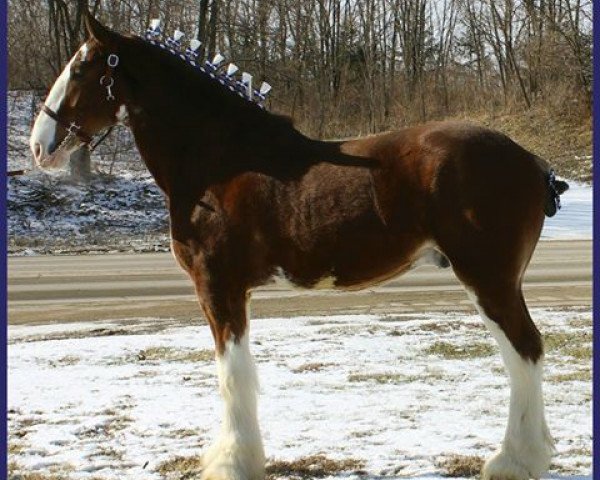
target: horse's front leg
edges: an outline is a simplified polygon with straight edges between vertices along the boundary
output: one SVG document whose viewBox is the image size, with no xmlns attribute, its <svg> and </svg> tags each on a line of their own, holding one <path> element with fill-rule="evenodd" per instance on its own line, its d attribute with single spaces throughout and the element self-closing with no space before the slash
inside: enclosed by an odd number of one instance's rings
<svg viewBox="0 0 600 480">
<path fill-rule="evenodd" d="M 202 480 L 256 480 L 264 478 L 265 457 L 257 417 L 257 399 L 258 381 L 254 361 L 249 348 L 249 326 L 246 313 L 246 292 L 212 294 L 208 295 L 199 290 L 200 302 L 210 325 L 216 345 L 216 359 L 220 390 L 223 403 L 223 414 L 221 430 L 218 438 L 203 456 Z"/>
</svg>

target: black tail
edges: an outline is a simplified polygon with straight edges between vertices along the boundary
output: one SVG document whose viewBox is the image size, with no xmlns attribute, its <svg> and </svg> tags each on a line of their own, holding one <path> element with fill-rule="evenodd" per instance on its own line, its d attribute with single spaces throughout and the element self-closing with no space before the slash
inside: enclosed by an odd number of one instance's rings
<svg viewBox="0 0 600 480">
<path fill-rule="evenodd" d="M 546 173 L 547 189 L 547 196 L 544 208 L 545 214 L 549 217 L 554 216 L 561 207 L 560 197 L 564 192 L 568 190 L 569 186 L 566 182 L 556 179 L 555 174 L 553 169 L 551 169 Z"/>
</svg>

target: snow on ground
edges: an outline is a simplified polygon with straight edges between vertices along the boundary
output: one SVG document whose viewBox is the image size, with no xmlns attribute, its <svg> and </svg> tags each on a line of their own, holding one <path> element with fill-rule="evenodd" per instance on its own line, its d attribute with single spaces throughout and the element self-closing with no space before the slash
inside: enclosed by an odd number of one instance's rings
<svg viewBox="0 0 600 480">
<path fill-rule="evenodd" d="M 364 474 L 345 473 L 344 478 L 440 478 L 439 460 L 454 454 L 488 457 L 502 438 L 507 416 L 509 389 L 496 346 L 477 316 L 460 313 L 430 313 L 387 316 L 350 315 L 256 320 L 252 322 L 252 345 L 261 378 L 260 415 L 267 456 L 272 459 L 292 460 L 321 453 L 332 459 L 355 459 L 365 461 Z M 220 408 L 209 327 L 165 325 L 161 330 L 140 331 L 139 326 L 107 322 L 93 328 L 105 336 L 90 336 L 91 325 L 9 326 L 9 406 L 10 458 L 14 470 L 66 472 L 78 479 L 160 479 L 157 466 L 173 457 L 198 455 L 217 434 Z M 558 445 L 551 478 L 591 478 L 592 419 L 591 414 L 591 311 L 577 308 L 568 310 L 533 310 L 532 314 L 545 335 L 548 350 L 545 388 L 548 422 Z M 140 319 L 140 324 L 150 325 L 153 319 Z"/>
<path fill-rule="evenodd" d="M 561 208 L 554 217 L 546 218 L 542 234 L 542 239 L 591 239 L 593 227 L 593 191 L 592 186 L 569 180 L 568 181 L 570 189 L 561 196 Z"/>
<path fill-rule="evenodd" d="M 163 195 L 148 172 L 123 172 L 118 175 L 97 177 L 89 186 L 71 183 L 62 178 L 49 176 L 42 173 L 10 178 L 8 184 L 7 207 L 7 217 L 10 248 L 11 253 L 28 252 L 48 253 L 77 248 L 92 249 L 96 246 L 106 246 L 128 250 L 151 250 L 168 248 L 168 218 Z"/>
</svg>

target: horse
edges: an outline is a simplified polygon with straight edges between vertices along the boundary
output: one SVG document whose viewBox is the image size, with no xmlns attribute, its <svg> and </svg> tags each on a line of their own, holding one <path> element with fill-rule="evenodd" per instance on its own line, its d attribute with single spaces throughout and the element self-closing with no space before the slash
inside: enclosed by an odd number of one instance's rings
<svg viewBox="0 0 600 480">
<path fill-rule="evenodd" d="M 521 281 L 538 241 L 545 217 L 554 215 L 567 183 L 556 180 L 549 164 L 499 132 L 464 122 L 434 122 L 351 140 L 330 142 L 308 138 L 297 130 L 290 119 L 270 112 L 155 43 L 138 36 L 115 33 L 88 14 L 85 20 L 88 37 L 53 84 L 32 129 L 30 144 L 35 161 L 43 169 L 60 169 L 74 150 L 90 143 L 95 134 L 118 123 L 130 127 L 142 159 L 165 196 L 170 218 L 172 254 L 191 279 L 215 342 L 215 356 L 224 411 L 219 436 L 202 458 L 204 480 L 255 480 L 265 478 L 265 457 L 257 415 L 257 376 L 249 345 L 248 303 L 252 290 L 273 280 L 278 275 L 300 288 L 359 289 L 386 281 L 423 263 L 452 268 L 499 346 L 511 383 L 508 423 L 502 445 L 484 464 L 482 477 L 488 480 L 523 480 L 540 477 L 548 470 L 554 446 L 545 418 L 542 388 L 543 340 L 526 307 Z"/>
</svg>

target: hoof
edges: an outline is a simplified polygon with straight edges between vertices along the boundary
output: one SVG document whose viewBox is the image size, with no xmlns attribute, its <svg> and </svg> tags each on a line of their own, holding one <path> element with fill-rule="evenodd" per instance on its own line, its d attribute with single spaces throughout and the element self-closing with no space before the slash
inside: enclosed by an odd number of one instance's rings
<svg viewBox="0 0 600 480">
<path fill-rule="evenodd" d="M 264 467 L 258 470 L 247 465 L 241 465 L 240 462 L 234 461 L 222 461 L 217 458 L 202 471 L 201 480 L 264 480 Z"/>
<path fill-rule="evenodd" d="M 516 455 L 512 455 L 503 450 L 501 450 L 485 462 L 482 472 L 482 480 L 521 480 L 540 479 L 547 469 L 550 459 L 534 466 L 528 465 L 531 459 L 521 458 Z"/>
<path fill-rule="evenodd" d="M 236 445 L 225 445 L 217 443 L 209 448 L 203 456 L 202 461 L 203 468 L 201 476 L 201 480 L 264 480 L 265 474 L 264 467 L 265 463 L 263 450 L 255 452 L 248 451 Z"/>
</svg>

